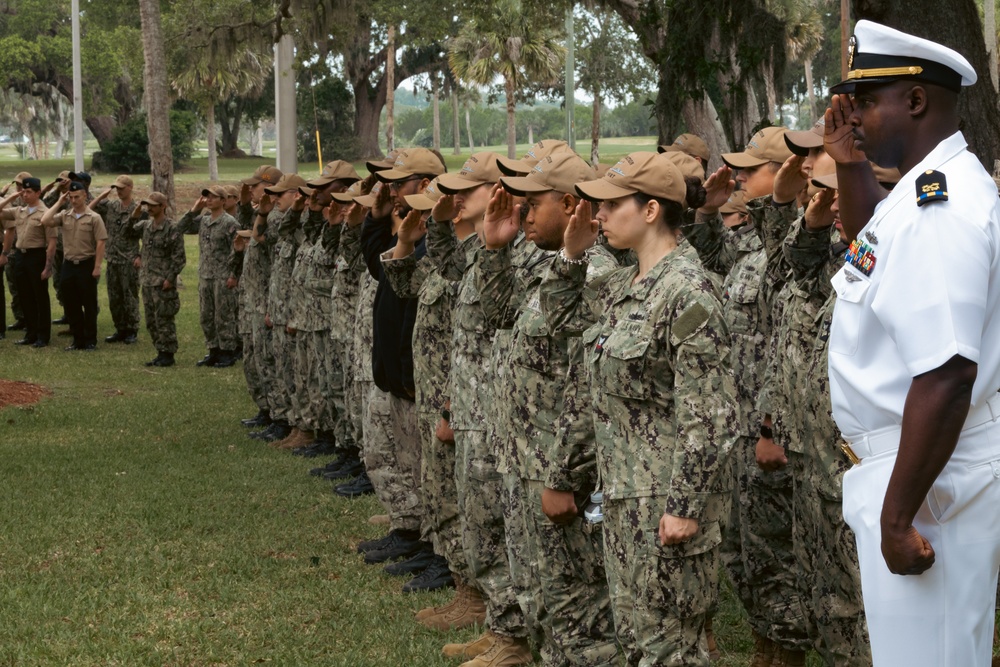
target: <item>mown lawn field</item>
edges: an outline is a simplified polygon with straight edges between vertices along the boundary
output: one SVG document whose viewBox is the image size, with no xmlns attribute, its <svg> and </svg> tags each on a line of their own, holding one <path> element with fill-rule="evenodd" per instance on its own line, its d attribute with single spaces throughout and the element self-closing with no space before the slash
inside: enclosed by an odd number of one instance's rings
<svg viewBox="0 0 1000 667">
<path fill-rule="evenodd" d="M 148 369 L 142 364 L 156 355 L 144 330 L 134 346 L 99 344 L 96 353 L 63 352 L 70 339 L 53 335 L 53 345 L 40 350 L 15 347 L 16 331 L 0 342 L 0 379 L 29 381 L 45 386 L 53 393 L 34 406 L 0 408 L 0 644 L 0 665 L 230 666 L 259 664 L 368 666 L 457 664 L 439 655 L 444 642 L 475 638 L 477 629 L 444 635 L 423 628 L 411 619 L 416 610 L 448 600 L 449 592 L 402 595 L 401 581 L 363 563 L 355 548 L 359 540 L 381 536 L 381 528 L 367 523 L 380 509 L 372 497 L 351 501 L 333 495 L 329 484 L 306 474 L 314 464 L 248 439 L 238 420 L 256 412 L 246 392 L 241 364 L 229 369 L 197 369 L 193 363 L 205 353 L 197 313 L 197 240 L 187 237 L 188 263 L 182 277 L 178 366 L 166 369 Z M 739 607 L 726 591 L 715 623 L 725 667 L 748 664 L 752 644 Z M 23 168 L 49 178 L 70 165 L 48 163 L 3 165 L 0 181 Z M 222 160 L 223 179 L 232 182 L 252 171 L 255 161 Z M 104 285 L 100 284 L 99 340 L 113 332 Z M 179 175 L 180 184 L 193 193 L 206 181 L 204 169 Z M 145 194 L 149 177 L 137 176 L 137 193 Z M 110 176 L 100 175 L 94 183 L 109 183 Z M 62 314 L 53 296 L 53 317 Z"/>
</svg>

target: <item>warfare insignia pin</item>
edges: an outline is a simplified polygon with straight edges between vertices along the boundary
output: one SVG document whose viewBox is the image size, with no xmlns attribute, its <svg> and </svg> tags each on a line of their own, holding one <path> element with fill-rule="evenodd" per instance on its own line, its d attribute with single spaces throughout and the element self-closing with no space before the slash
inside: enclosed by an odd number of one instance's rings
<svg viewBox="0 0 1000 667">
<path fill-rule="evenodd" d="M 853 64 L 855 55 L 857 51 L 857 47 L 858 43 L 855 35 L 852 35 L 849 40 L 848 57 L 848 70 L 853 69 Z"/>
<path fill-rule="evenodd" d="M 932 202 L 949 200 L 945 175 L 940 172 L 932 170 L 927 170 L 916 179 L 916 187 L 917 205 L 922 206 Z"/>
</svg>

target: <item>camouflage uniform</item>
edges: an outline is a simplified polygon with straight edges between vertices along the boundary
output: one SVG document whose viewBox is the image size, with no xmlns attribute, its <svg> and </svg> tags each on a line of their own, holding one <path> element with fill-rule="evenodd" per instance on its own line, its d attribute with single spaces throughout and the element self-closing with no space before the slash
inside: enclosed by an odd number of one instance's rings
<svg viewBox="0 0 1000 667">
<path fill-rule="evenodd" d="M 850 465 L 839 449 L 839 432 L 831 417 L 826 348 L 835 299 L 829 280 L 841 267 L 846 245 L 830 237 L 830 230 L 810 230 L 796 222 L 780 250 L 794 277 L 783 291 L 785 298 L 772 338 L 774 350 L 768 370 L 769 401 L 774 423 L 775 442 L 787 448 L 794 486 L 793 537 L 800 593 L 811 639 L 827 665 L 863 666 L 872 664 L 864 613 L 854 535 L 842 518 L 841 478 Z"/>
<path fill-rule="evenodd" d="M 186 264 L 186 258 L 183 233 L 173 221 L 165 218 L 160 228 L 154 228 L 152 219 L 138 220 L 131 228 L 142 236 L 140 280 L 147 328 L 155 349 L 159 352 L 174 354 L 178 348 L 175 321 L 175 317 L 181 306 L 177 289 L 177 278 Z M 163 281 L 169 281 L 174 287 L 168 290 L 163 289 Z"/>
<path fill-rule="evenodd" d="M 593 301 L 587 298 L 587 267 L 556 258 L 542 286 L 542 307 L 550 332 L 577 328 L 581 312 L 596 307 L 600 319 L 581 335 L 590 374 L 599 477 L 604 494 L 604 553 L 616 630 L 629 665 L 709 665 L 703 626 L 718 594 L 718 571 L 722 524 L 730 509 L 726 460 L 738 440 L 740 418 L 733 375 L 727 367 L 729 336 L 713 286 L 702 268 L 676 253 L 669 253 L 633 285 L 638 269 L 630 266 L 608 274 Z M 657 526 L 664 513 L 699 521 L 696 534 L 681 544 L 661 546 Z"/>
<path fill-rule="evenodd" d="M 363 448 L 364 444 L 363 426 L 364 422 L 364 406 L 367 401 L 367 387 L 356 382 L 358 376 L 356 358 L 355 340 L 366 320 L 371 328 L 371 315 L 366 319 L 358 320 L 358 298 L 361 293 L 361 278 L 365 271 L 365 264 L 361 254 L 361 225 L 353 227 L 342 224 L 324 231 L 324 244 L 330 252 L 336 247 L 336 273 L 333 278 L 330 336 L 339 348 L 344 388 L 344 418 L 337 421 L 337 441 L 347 447 Z M 368 337 L 369 355 L 371 348 L 371 333 Z M 367 373 L 371 374 L 371 364 L 369 360 Z"/>
<path fill-rule="evenodd" d="M 541 311 L 539 285 L 555 254 L 550 252 L 523 253 L 519 267 L 515 265 L 517 248 L 481 253 L 476 269 L 487 317 L 501 324 L 510 316 L 498 311 L 516 309 L 510 340 L 501 358 L 509 360 L 507 382 L 499 382 L 496 404 L 508 407 L 500 411 L 495 433 L 505 435 L 497 444 L 508 449 L 503 455 L 524 490 L 523 507 L 518 514 L 512 501 L 507 534 L 512 566 L 520 552 L 530 565 L 530 586 L 537 586 L 538 601 L 531 607 L 544 634 L 543 655 L 545 664 L 598 666 L 616 664 L 617 649 L 599 531 L 579 517 L 568 524 L 556 525 L 541 510 L 541 499 L 544 488 L 575 492 L 578 507 L 583 508 L 596 485 L 592 420 L 576 412 L 565 412 L 565 394 L 578 391 L 581 379 L 582 352 L 577 331 L 575 338 L 550 335 Z M 591 277 L 596 278 L 619 267 L 609 252 L 598 246 L 588 253 L 591 260 Z M 524 542 L 512 544 L 511 517 L 523 516 Z"/>
<path fill-rule="evenodd" d="M 332 287 L 334 267 L 319 238 L 326 221 L 320 211 L 310 211 L 305 215 L 304 240 L 297 250 L 294 268 L 291 275 L 292 294 L 289 306 L 289 326 L 296 330 L 293 374 L 297 395 L 301 397 L 301 420 L 306 430 L 332 432 L 334 419 L 333 405 L 328 399 L 330 378 L 332 374 L 329 325 L 331 301 L 329 297 Z"/>
<path fill-rule="evenodd" d="M 732 343 L 730 364 L 735 372 L 743 416 L 740 441 L 735 457 L 736 485 L 732 517 L 722 557 L 754 630 L 789 650 L 808 649 L 808 638 L 798 596 L 791 536 L 792 494 L 791 472 L 788 468 L 766 473 L 756 463 L 755 450 L 763 415 L 758 408 L 758 396 L 764 391 L 765 353 L 772 326 L 770 296 L 781 289 L 784 275 L 768 284 L 771 293 L 762 288 L 768 261 L 765 243 L 778 243 L 797 214 L 795 206 L 775 207 L 768 196 L 747 202 L 751 223 L 734 230 L 726 230 L 719 215 L 706 218 L 699 214 L 697 223 L 685 226 L 684 235 L 697 250 L 706 270 L 725 276 L 723 287 L 723 308 Z M 773 232 L 765 239 L 763 231 L 766 223 Z"/>
<path fill-rule="evenodd" d="M 244 367 L 248 385 L 248 390 L 256 405 L 276 419 L 280 416 L 276 410 L 280 410 L 282 394 L 275 390 L 276 385 L 272 330 L 265 325 L 273 252 L 278 236 L 277 231 L 284 213 L 274 207 L 268 214 L 261 230 L 262 241 L 250 238 L 243 254 L 242 271 L 239 281 L 240 308 L 245 327 L 249 327 L 249 345 L 244 342 Z M 240 208 L 240 226 L 253 223 L 256 213 L 248 203 Z M 245 369 L 249 363 L 251 370 Z"/>
<path fill-rule="evenodd" d="M 491 269 L 482 266 L 489 263 L 496 252 L 483 250 L 478 254 L 474 269 L 477 290 L 483 295 L 482 304 L 488 325 L 496 328 L 491 349 L 489 377 L 493 378 L 492 394 L 496 399 L 487 403 L 486 422 L 486 435 L 489 448 L 496 456 L 497 470 L 503 478 L 504 494 L 503 506 L 505 537 L 510 570 L 529 635 L 541 648 L 543 662 L 552 663 L 558 653 L 551 641 L 546 641 L 546 634 L 538 619 L 543 612 L 537 558 L 528 548 L 527 508 L 524 487 L 520 474 L 516 444 L 508 425 L 513 421 L 512 403 L 500 399 L 511 394 L 513 327 L 514 321 L 527 292 L 540 282 L 540 276 L 535 277 L 533 269 L 538 263 L 551 259 L 553 253 L 541 250 L 526 240 L 523 232 L 519 232 L 505 253 L 508 269 L 503 276 L 491 275 Z"/>
<path fill-rule="evenodd" d="M 440 442 L 436 436 L 436 427 L 449 403 L 448 384 L 451 369 L 452 315 L 458 284 L 443 277 L 430 257 L 426 255 L 417 261 L 413 254 L 401 259 L 384 258 L 382 263 L 385 274 L 396 294 L 404 298 L 418 298 L 418 304 L 413 333 L 414 377 L 416 384 L 417 418 L 421 441 L 421 499 L 425 521 L 421 521 L 421 539 L 433 543 L 435 552 L 446 559 L 452 572 L 470 585 L 475 584 L 463 553 L 461 525 L 455 479 L 456 460 L 454 444 Z M 460 247 L 467 251 L 479 245 L 478 238 L 473 234 L 461 242 Z"/>
<path fill-rule="evenodd" d="M 105 252 L 107 264 L 106 278 L 109 303 L 113 322 L 117 332 L 137 332 L 140 323 L 139 314 L 139 270 L 134 267 L 134 259 L 139 256 L 139 239 L 131 233 L 132 227 L 130 217 L 139 203 L 133 199 L 124 209 L 120 200 L 103 200 L 93 208 L 104 219 L 108 234 Z"/>
<path fill-rule="evenodd" d="M 303 215 L 303 211 L 295 211 L 290 208 L 281 214 L 278 230 L 278 238 L 274 248 L 267 298 L 267 312 L 272 324 L 272 349 L 274 360 L 274 382 L 270 389 L 275 395 L 271 415 L 273 419 L 281 419 L 293 425 L 299 425 L 301 412 L 294 381 L 293 364 L 295 356 L 295 339 L 286 332 L 289 316 L 288 302 L 291 292 L 291 279 L 298 247 L 303 239 L 300 221 Z"/>
<path fill-rule="evenodd" d="M 450 223 L 433 221 L 428 225 L 427 252 L 446 278 L 459 281 L 456 301 L 452 316 L 453 327 L 450 386 L 452 426 L 456 442 L 456 483 L 462 524 L 463 546 L 473 577 L 482 590 L 487 609 L 486 626 L 498 635 L 523 638 L 527 636 L 524 616 L 512 577 L 506 544 L 504 519 L 505 489 L 485 428 L 489 407 L 494 399 L 494 387 L 490 373 L 490 353 L 495 330 L 486 321 L 473 269 L 478 245 L 459 245 Z M 463 257 L 459 248 L 468 251 Z"/>
<path fill-rule="evenodd" d="M 228 351 L 235 351 L 239 344 L 237 325 L 236 292 L 225 285 L 230 275 L 230 256 L 233 251 L 233 242 L 238 226 L 236 219 L 223 211 L 214 221 L 210 214 L 199 215 L 188 211 L 177 225 L 184 234 L 199 234 L 199 290 L 200 320 L 207 347 Z"/>
</svg>

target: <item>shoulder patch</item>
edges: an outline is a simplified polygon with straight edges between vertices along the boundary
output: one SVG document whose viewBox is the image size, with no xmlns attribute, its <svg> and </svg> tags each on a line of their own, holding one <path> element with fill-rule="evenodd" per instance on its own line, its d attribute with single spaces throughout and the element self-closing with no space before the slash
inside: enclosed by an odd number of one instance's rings
<svg viewBox="0 0 1000 667">
<path fill-rule="evenodd" d="M 917 205 L 920 206 L 936 201 L 947 201 L 949 197 L 947 189 L 946 178 L 942 172 L 931 170 L 927 170 L 916 179 L 916 189 Z"/>
<path fill-rule="evenodd" d="M 679 341 L 685 340 L 692 334 L 702 327 L 709 318 L 710 313 L 701 303 L 695 302 L 681 313 L 674 322 L 672 326 L 671 334 L 673 338 Z"/>
</svg>

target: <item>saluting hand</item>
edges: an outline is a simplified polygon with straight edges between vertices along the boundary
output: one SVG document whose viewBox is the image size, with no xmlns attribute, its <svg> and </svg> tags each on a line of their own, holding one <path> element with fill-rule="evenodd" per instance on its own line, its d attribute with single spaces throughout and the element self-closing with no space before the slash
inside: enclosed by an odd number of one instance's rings
<svg viewBox="0 0 1000 667">
<path fill-rule="evenodd" d="M 848 94 L 839 94 L 833 96 L 831 100 L 831 107 L 827 108 L 824 118 L 825 122 L 824 147 L 826 152 L 838 163 L 867 162 L 867 156 L 855 147 L 856 136 L 850 119 L 856 108 L 855 100 Z"/>
<path fill-rule="evenodd" d="M 586 251 L 593 246 L 598 237 L 599 228 L 598 221 L 593 218 L 591 201 L 581 198 L 574 213 L 571 217 L 564 234 L 564 254 L 571 259 L 581 259 Z"/>
<path fill-rule="evenodd" d="M 724 165 L 708 177 L 704 185 L 706 192 L 706 201 L 698 211 L 710 215 L 715 214 L 729 199 L 735 188 L 735 182 L 732 175 L 732 169 Z"/>
<path fill-rule="evenodd" d="M 794 201 L 798 195 L 808 184 L 810 173 L 803 167 L 805 156 L 792 155 L 783 164 L 775 175 L 772 198 L 775 203 L 784 204 Z"/>
<path fill-rule="evenodd" d="M 455 200 L 453 195 L 442 195 L 435 204 L 432 210 L 432 216 L 435 221 L 442 222 L 452 221 L 458 213 L 458 208 L 455 204 Z"/>
<path fill-rule="evenodd" d="M 830 188 L 824 188 L 812 197 L 805 213 L 806 228 L 814 230 L 829 228 L 834 222 L 836 218 L 836 214 L 831 209 L 832 205 L 837 195 L 837 191 Z"/>
<path fill-rule="evenodd" d="M 273 210 L 274 202 L 269 194 L 265 193 L 261 198 L 258 204 L 257 212 L 266 215 L 270 213 Z"/>
<path fill-rule="evenodd" d="M 935 562 L 935 552 L 930 543 L 911 525 L 908 529 L 900 532 L 892 531 L 882 527 L 882 537 L 881 548 L 883 556 L 890 572 L 900 575 L 919 575 L 929 569 Z"/>
<path fill-rule="evenodd" d="M 493 186 L 484 219 L 484 240 L 486 248 L 490 250 L 495 250 L 505 247 L 516 237 L 520 227 L 520 205 L 515 205 L 513 196 L 499 184 Z"/>
<path fill-rule="evenodd" d="M 419 240 L 426 232 L 426 224 L 423 218 L 423 212 L 413 209 L 412 208 L 401 222 L 397 231 L 397 238 L 398 242 L 410 245 L 416 244 Z"/>
</svg>

